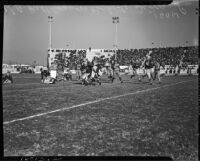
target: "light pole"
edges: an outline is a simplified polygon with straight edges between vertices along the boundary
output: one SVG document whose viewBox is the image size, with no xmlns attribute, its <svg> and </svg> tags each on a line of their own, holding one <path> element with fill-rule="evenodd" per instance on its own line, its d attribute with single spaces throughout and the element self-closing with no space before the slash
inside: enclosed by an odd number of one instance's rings
<svg viewBox="0 0 200 161">
<path fill-rule="evenodd" d="M 151 44 L 153 49 L 154 43 L 153 41 Z"/>
<path fill-rule="evenodd" d="M 51 35 L 51 23 L 54 21 L 52 19 L 54 18 L 52 16 L 48 16 L 48 21 L 50 25 L 49 28 L 49 49 L 50 51 L 48 55 L 51 54 L 51 49 L 52 51 L 51 47 L 52 49 Z M 49 62 L 48 57 L 50 56 L 47 56 L 47 67 L 49 70 Z"/>
<path fill-rule="evenodd" d="M 48 22 L 50 23 L 49 36 L 49 46 L 51 50 L 52 45 L 51 42 L 51 23 L 54 21 L 52 19 L 54 18 L 52 16 L 48 16 L 49 21 Z"/>
<path fill-rule="evenodd" d="M 188 41 L 185 42 L 186 46 L 185 44 L 186 48 L 188 44 Z"/>
<path fill-rule="evenodd" d="M 117 43 L 117 25 L 119 22 L 119 17 L 112 17 L 112 20 L 114 21 L 112 21 L 115 25 L 115 45 L 114 43 L 115 49 L 115 60 L 117 60 L 117 46 L 118 48 Z"/>
</svg>

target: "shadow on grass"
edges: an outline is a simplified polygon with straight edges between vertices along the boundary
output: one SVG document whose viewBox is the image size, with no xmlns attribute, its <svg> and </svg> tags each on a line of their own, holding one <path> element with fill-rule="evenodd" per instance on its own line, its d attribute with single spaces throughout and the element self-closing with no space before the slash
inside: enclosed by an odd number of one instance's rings
<svg viewBox="0 0 200 161">
<path fill-rule="evenodd" d="M 101 80 L 101 84 L 107 83 L 111 83 L 112 85 L 112 82 L 108 80 Z M 82 82 L 78 81 L 74 82 L 73 83 L 73 84 L 80 85 L 82 85 Z M 89 84 L 90 85 L 98 85 L 98 81 L 97 83 L 96 81 Z"/>
<path fill-rule="evenodd" d="M 149 84 L 149 82 L 145 82 L 147 81 L 143 82 L 145 81 L 138 82 L 140 81 L 135 82 L 125 81 L 127 80 L 124 81 L 123 79 L 123 83 L 138 84 Z"/>
<path fill-rule="evenodd" d="M 82 82 L 73 82 L 73 84 L 80 85 L 82 85 Z"/>
</svg>

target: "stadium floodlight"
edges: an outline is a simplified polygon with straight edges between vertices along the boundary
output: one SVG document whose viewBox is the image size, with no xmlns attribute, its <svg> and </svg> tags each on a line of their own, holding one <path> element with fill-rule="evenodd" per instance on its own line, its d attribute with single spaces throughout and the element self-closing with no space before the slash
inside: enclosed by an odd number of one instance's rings
<svg viewBox="0 0 200 161">
<path fill-rule="evenodd" d="M 153 49 L 154 43 L 154 42 L 151 42 L 152 47 Z"/>
<path fill-rule="evenodd" d="M 51 23 L 54 21 L 52 19 L 54 18 L 52 16 L 48 16 L 48 20 L 50 20 L 48 22 L 50 23 L 49 36 L 49 44 L 50 50 L 52 46 L 51 41 Z"/>
<path fill-rule="evenodd" d="M 187 48 L 188 42 L 188 41 L 185 41 L 186 46 Z"/>
<path fill-rule="evenodd" d="M 52 49 L 51 48 L 52 48 L 52 42 L 51 42 L 51 23 L 54 21 L 52 19 L 54 18 L 52 16 L 48 16 L 48 21 L 50 25 L 49 27 L 50 27 L 50 29 L 49 29 L 49 49 L 50 51 L 49 51 L 49 54 L 51 54 L 51 51 Z M 47 68 L 49 68 L 49 61 L 48 61 L 48 56 L 47 56 Z M 48 54 L 47 54 L 48 55 Z"/>
<path fill-rule="evenodd" d="M 118 45 L 117 40 L 117 25 L 119 22 L 119 17 L 112 17 L 112 23 L 114 23 L 116 27 L 115 38 L 115 46 L 114 44 L 115 48 L 115 61 L 117 58 L 117 53 L 116 55 L 117 49 L 117 43 Z"/>
</svg>

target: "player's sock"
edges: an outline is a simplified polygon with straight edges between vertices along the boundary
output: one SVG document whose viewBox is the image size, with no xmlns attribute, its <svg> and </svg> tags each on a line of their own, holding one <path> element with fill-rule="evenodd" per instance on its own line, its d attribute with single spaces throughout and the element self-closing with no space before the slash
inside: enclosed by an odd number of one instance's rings
<svg viewBox="0 0 200 161">
<path fill-rule="evenodd" d="M 123 78 L 119 77 L 120 82 L 123 83 L 122 79 Z"/>
<path fill-rule="evenodd" d="M 111 80 L 113 84 L 114 78 L 111 79 Z"/>
</svg>

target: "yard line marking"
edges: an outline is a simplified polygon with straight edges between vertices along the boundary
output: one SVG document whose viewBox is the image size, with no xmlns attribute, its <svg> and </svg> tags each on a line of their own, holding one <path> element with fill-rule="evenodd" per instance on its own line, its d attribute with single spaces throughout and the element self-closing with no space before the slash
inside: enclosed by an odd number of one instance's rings
<svg viewBox="0 0 200 161">
<path fill-rule="evenodd" d="M 27 120 L 30 119 L 41 116 L 53 113 L 67 110 L 79 107 L 88 105 L 107 100 L 114 99 L 121 97 L 128 96 L 128 95 L 132 95 L 144 92 L 146 92 L 158 89 L 172 86 L 183 83 L 194 81 L 195 80 L 191 80 L 187 81 L 183 81 L 171 84 L 161 86 L 153 88 L 145 89 L 146 90 L 141 90 L 134 92 L 124 94 L 110 97 L 103 98 L 93 101 L 86 102 L 78 105 L 74 105 L 70 107 L 66 107 L 51 111 L 38 114 L 22 118 L 9 121 L 3 122 L 4 125 L 12 123 L 19 121 Z"/>
</svg>

